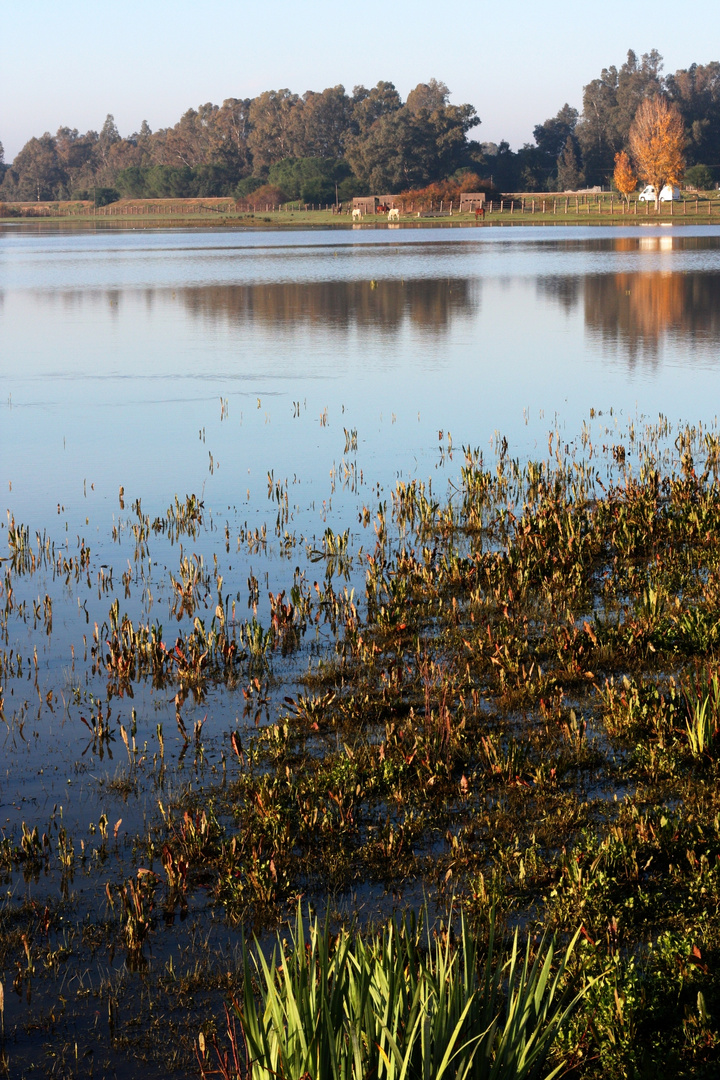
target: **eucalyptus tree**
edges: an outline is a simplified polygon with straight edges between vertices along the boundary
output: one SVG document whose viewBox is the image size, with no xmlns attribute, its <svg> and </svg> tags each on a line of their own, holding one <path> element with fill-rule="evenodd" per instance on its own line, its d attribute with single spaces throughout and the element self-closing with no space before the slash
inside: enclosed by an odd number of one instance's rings
<svg viewBox="0 0 720 1080">
<path fill-rule="evenodd" d="M 662 91 L 663 85 L 661 74 L 663 64 L 661 55 L 655 49 L 645 54 L 639 60 L 633 51 L 629 49 L 626 61 L 619 70 L 614 66 L 603 70 L 599 79 L 593 80 L 584 87 L 582 117 L 575 131 L 582 156 L 582 163 L 587 183 L 606 183 L 613 174 L 615 153 L 623 149 L 627 142 L 632 121 L 642 101 Z"/>
<path fill-rule="evenodd" d="M 666 78 L 665 83 L 668 98 L 678 106 L 683 119 L 687 144 L 687 156 L 690 163 L 720 166 L 720 62 L 713 61 L 705 65 L 693 64 L 688 68 L 679 70 Z"/>
<path fill-rule="evenodd" d="M 39 138 L 33 137 L 24 145 L 7 171 L 3 181 L 3 196 L 8 199 L 22 201 L 40 201 L 56 199 L 63 196 L 66 190 L 68 176 L 58 155 L 56 141 L 50 133 L 46 132 Z"/>
<path fill-rule="evenodd" d="M 427 84 L 420 84 L 411 92 L 405 105 L 382 110 L 368 126 L 358 124 L 359 130 L 346 138 L 346 156 L 356 176 L 374 191 L 396 191 L 424 185 L 437 179 L 446 177 L 467 163 L 467 132 L 480 122 L 474 107 L 468 104 L 456 106 L 447 103 L 449 92 L 444 84 L 433 80 Z M 375 99 L 393 102 L 384 86 Z M 360 108 L 371 98 L 372 92 L 360 102 Z M 366 122 L 371 113 L 369 106 L 363 118 Z"/>
<path fill-rule="evenodd" d="M 253 170 L 256 175 L 264 175 L 270 166 L 286 157 L 295 156 L 297 136 L 297 123 L 294 114 L 299 105 L 300 97 L 285 87 L 284 89 L 267 91 L 252 100 L 249 109 L 249 120 L 251 128 L 248 138 L 248 144 L 253 160 Z"/>
<path fill-rule="evenodd" d="M 349 127 L 353 109 L 352 99 L 346 94 L 344 86 L 338 85 L 319 92 L 307 91 L 293 113 L 295 151 L 298 157 L 334 159 L 342 157 L 344 149 L 344 140 Z"/>
</svg>

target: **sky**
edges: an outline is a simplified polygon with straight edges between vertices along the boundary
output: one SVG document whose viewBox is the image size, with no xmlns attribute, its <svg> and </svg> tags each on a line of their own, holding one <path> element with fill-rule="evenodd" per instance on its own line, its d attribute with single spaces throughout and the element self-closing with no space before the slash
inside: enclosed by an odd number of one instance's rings
<svg viewBox="0 0 720 1080">
<path fill-rule="evenodd" d="M 713 3 L 683 17 L 677 0 L 642 3 L 612 0 L 596 7 L 560 0 L 549 6 L 521 0 L 509 6 L 489 4 L 443 6 L 428 0 L 365 1 L 356 5 L 317 1 L 297 4 L 281 0 L 195 0 L 126 0 L 111 5 L 105 0 L 2 0 L 0 7 L 0 137 L 9 163 L 29 138 L 64 127 L 98 130 L 111 112 L 123 137 L 138 130 L 144 118 L 153 130 L 173 125 L 188 108 L 230 97 L 252 97 L 265 90 L 287 87 L 297 93 L 343 84 L 350 93 L 357 83 L 371 87 L 381 79 L 393 82 L 404 99 L 416 84 L 435 77 L 449 85 L 453 104 L 473 103 L 483 124 L 471 134 L 480 141 L 508 140 L 514 149 L 532 140 L 533 126 L 556 114 L 565 102 L 582 108 L 582 87 L 606 67 L 623 63 L 630 47 L 639 55 L 655 48 L 663 55 L 665 73 L 720 58 L 720 6 Z"/>
</svg>

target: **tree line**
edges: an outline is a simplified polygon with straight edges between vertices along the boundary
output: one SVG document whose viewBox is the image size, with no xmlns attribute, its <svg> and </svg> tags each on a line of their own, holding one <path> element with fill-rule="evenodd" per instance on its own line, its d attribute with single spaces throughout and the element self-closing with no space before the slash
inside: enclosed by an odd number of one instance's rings
<svg viewBox="0 0 720 1080">
<path fill-rule="evenodd" d="M 262 184 L 281 185 L 288 197 L 310 202 L 328 202 L 374 191 L 393 192 L 443 179 L 462 169 L 476 168 L 483 155 L 478 144 L 467 139 L 468 132 L 480 122 L 472 104 L 450 105 L 448 87 L 434 79 L 414 87 L 404 103 L 392 82 L 380 82 L 370 90 L 357 85 L 350 96 L 342 85 L 299 96 L 286 89 L 267 91 L 252 99 L 227 99 L 220 107 L 209 103 L 187 111 L 173 127 L 152 132 L 145 120 L 138 132 L 122 139 L 110 114 L 99 132 L 63 128 L 29 140 L 9 167 L 4 167 L 0 197 L 8 201 L 91 197 L 106 197 L 112 190 L 125 197 L 177 197 L 246 196 Z"/>
<path fill-rule="evenodd" d="M 621 67 L 610 66 L 584 87 L 582 113 L 565 103 L 555 116 L 534 127 L 534 144 L 528 144 L 513 154 L 506 142 L 492 148 L 494 156 L 493 181 L 501 190 L 575 190 L 580 187 L 611 184 L 617 155 L 629 149 L 631 127 L 642 102 L 658 98 L 665 100 L 679 116 L 682 123 L 686 180 L 697 187 L 711 187 L 720 174 L 720 63 L 696 64 L 666 76 L 662 76 L 663 60 L 657 49 L 638 57 L 631 49 Z M 488 144 L 483 145 L 487 156 Z"/>
<path fill-rule="evenodd" d="M 473 104 L 451 105 L 447 85 L 435 79 L 417 85 L 403 102 L 393 83 L 380 81 L 373 89 L 357 85 L 349 95 L 342 85 L 298 95 L 287 89 L 267 91 L 252 99 L 229 98 L 220 106 L 209 103 L 187 111 L 174 126 L 153 132 L 144 120 L 139 131 L 122 138 L 110 114 L 99 132 L 64 128 L 29 139 L 12 163 L 5 165 L 0 144 L 0 200 L 15 201 L 91 198 L 100 203 L 122 197 L 148 198 L 233 196 L 245 200 L 263 185 L 288 198 L 308 203 L 328 203 L 370 193 L 398 193 L 473 174 L 500 191 L 569 190 L 611 182 L 617 154 L 628 149 L 631 126 L 641 102 L 659 96 L 674 106 L 683 124 L 686 177 L 698 186 L 709 186 L 720 173 L 720 63 L 697 64 L 663 77 L 663 58 L 654 50 L 639 58 L 631 50 L 621 68 L 609 67 L 584 87 L 582 113 L 568 104 L 533 129 L 534 141 L 513 152 L 507 142 L 480 142 L 468 137 L 481 121 Z"/>
</svg>

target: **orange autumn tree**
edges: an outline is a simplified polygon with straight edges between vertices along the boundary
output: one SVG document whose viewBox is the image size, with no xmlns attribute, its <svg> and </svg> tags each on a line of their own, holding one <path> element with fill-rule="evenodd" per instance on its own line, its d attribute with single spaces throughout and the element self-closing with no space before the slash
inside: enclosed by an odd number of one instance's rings
<svg viewBox="0 0 720 1080">
<path fill-rule="evenodd" d="M 655 200 L 657 208 L 660 192 L 665 185 L 677 183 L 681 180 L 684 169 L 684 153 L 685 139 L 682 119 L 678 109 L 661 96 L 656 96 L 643 101 L 637 111 L 629 132 L 629 145 L 634 164 L 641 179 L 655 188 Z"/>
<path fill-rule="evenodd" d="M 629 196 L 637 188 L 637 176 L 634 171 L 629 156 L 624 150 L 615 154 L 614 184 L 616 188 L 623 196 L 629 204 Z"/>
</svg>

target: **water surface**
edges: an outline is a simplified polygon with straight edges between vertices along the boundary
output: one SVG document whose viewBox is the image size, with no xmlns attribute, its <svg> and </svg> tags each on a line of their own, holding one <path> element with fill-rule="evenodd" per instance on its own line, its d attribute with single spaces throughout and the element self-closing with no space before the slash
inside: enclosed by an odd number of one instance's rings
<svg viewBox="0 0 720 1080">
<path fill-rule="evenodd" d="M 303 483 L 328 471 L 344 443 L 343 428 L 356 428 L 365 471 L 385 483 L 396 470 L 413 471 L 436 447 L 438 430 L 450 431 L 455 441 L 484 445 L 500 430 L 519 453 L 529 452 L 557 416 L 564 427 L 575 431 L 590 409 L 622 415 L 672 413 L 674 418 L 699 419 L 714 407 L 720 328 L 720 234 L 717 228 L 669 229 L 640 227 L 378 232 L 101 232 L 81 235 L 5 230 L 0 239 L 2 487 L 12 480 L 15 508 L 37 506 L 43 516 L 60 500 L 72 515 L 84 480 L 106 499 L 121 485 L 162 502 L 177 489 L 202 486 L 214 501 L 232 501 L 272 470 L 302 474 Z M 228 402 L 227 420 L 220 424 L 220 398 Z M 210 451 L 221 467 L 208 473 Z M 302 424 L 294 414 L 293 401 L 300 401 Z"/>
</svg>

